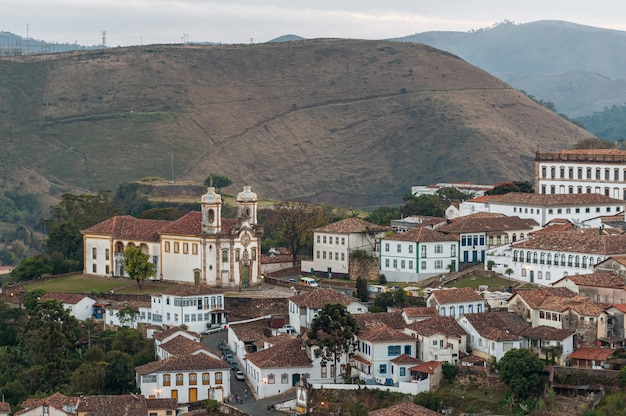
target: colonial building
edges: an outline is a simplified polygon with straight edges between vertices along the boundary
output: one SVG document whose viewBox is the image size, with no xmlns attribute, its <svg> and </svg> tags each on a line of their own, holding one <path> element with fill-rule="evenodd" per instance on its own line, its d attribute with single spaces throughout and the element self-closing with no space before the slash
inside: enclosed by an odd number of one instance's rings
<svg viewBox="0 0 626 416">
<path fill-rule="evenodd" d="M 433 290 L 426 302 L 426 306 L 435 308 L 440 316 L 451 316 L 455 318 L 466 313 L 483 313 L 485 310 L 485 302 L 481 295 L 477 293 L 471 288 L 451 288 L 449 289 Z"/>
<path fill-rule="evenodd" d="M 307 291 L 299 295 L 289 298 L 289 324 L 299 332 L 303 329 L 308 330 L 311 326 L 313 320 L 324 306 L 329 303 L 340 303 L 346 307 L 347 311 L 354 315 L 367 312 L 369 308 L 355 298 L 343 294 L 331 289 L 320 288 L 318 289 Z"/>
<path fill-rule="evenodd" d="M 594 193 L 612 197 L 612 198 L 626 200 L 626 151 L 614 149 L 572 149 L 549 153 L 542 153 L 538 151 L 535 156 L 535 191 L 542 194 L 571 194 Z"/>
<path fill-rule="evenodd" d="M 245 287 L 260 284 L 260 238 L 263 231 L 257 223 L 257 196 L 247 185 L 237 196 L 237 219 L 223 219 L 221 215 L 222 200 L 213 187 L 209 187 L 207 193 L 201 197 L 201 212 L 191 212 L 176 221 L 143 220 L 127 216 L 117 216 L 82 231 L 84 238 L 84 272 L 91 275 L 110 276 L 127 276 L 124 266 L 124 250 L 130 246 L 139 246 L 156 266 L 158 279 L 167 281 L 217 287 Z"/>
<path fill-rule="evenodd" d="M 403 331 L 413 336 L 418 340 L 418 353 L 417 357 L 422 361 L 444 361 L 455 365 L 459 363 L 460 353 L 465 353 L 467 348 L 467 335 L 463 328 L 457 323 L 454 317 L 450 316 L 435 316 L 428 319 L 408 324 Z"/>
</svg>

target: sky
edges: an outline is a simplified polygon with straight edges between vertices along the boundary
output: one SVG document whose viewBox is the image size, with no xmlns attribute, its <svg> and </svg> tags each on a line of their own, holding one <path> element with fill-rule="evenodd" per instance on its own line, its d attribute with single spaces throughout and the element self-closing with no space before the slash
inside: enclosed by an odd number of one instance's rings
<svg viewBox="0 0 626 416">
<path fill-rule="evenodd" d="M 306 2 L 298 0 L 14 0 L 0 0 L 0 31 L 49 42 L 68 43 L 87 45 L 126 46 L 165 43 L 204 42 L 231 43 L 262 43 L 287 34 L 299 35 L 305 38 L 343 38 L 384 39 L 404 36 L 429 31 L 468 31 L 486 28 L 506 20 L 518 23 L 527 23 L 540 20 L 562 20 L 586 25 L 626 31 L 626 3 L 621 0 L 391 0 L 313 0 Z"/>
</svg>

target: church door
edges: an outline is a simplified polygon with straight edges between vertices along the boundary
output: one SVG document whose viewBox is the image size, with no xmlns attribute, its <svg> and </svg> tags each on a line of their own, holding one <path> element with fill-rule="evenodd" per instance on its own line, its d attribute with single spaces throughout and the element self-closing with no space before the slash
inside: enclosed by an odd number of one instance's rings
<svg viewBox="0 0 626 416">
<path fill-rule="evenodd" d="M 247 266 L 242 266 L 241 271 L 241 280 L 243 287 L 248 287 L 249 285 L 250 266 L 245 265 Z"/>
<path fill-rule="evenodd" d="M 192 273 L 194 273 L 194 282 L 196 286 L 199 286 L 200 284 L 200 271 L 196 270 Z"/>
</svg>

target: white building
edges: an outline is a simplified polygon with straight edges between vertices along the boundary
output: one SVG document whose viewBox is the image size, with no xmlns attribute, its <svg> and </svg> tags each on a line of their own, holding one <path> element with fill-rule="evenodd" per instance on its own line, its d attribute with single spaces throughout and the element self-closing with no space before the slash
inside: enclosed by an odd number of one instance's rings
<svg viewBox="0 0 626 416">
<path fill-rule="evenodd" d="M 614 215 L 624 211 L 624 201 L 599 194 L 546 194 L 516 193 L 512 192 L 502 195 L 496 195 L 484 196 L 465 201 L 460 204 L 460 216 L 470 215 L 479 212 L 485 212 L 501 214 L 508 216 L 518 216 L 522 218 L 532 219 L 542 226 L 556 219 L 566 219 L 575 224 L 583 224 L 601 216 Z"/>
<path fill-rule="evenodd" d="M 481 196 L 485 194 L 485 192 L 492 190 L 494 186 L 492 185 L 479 185 L 468 182 L 458 182 L 454 183 L 439 183 L 432 185 L 413 186 L 411 189 L 411 193 L 416 196 L 436 194 L 439 190 L 446 188 L 453 188 L 461 192 L 473 195 L 474 196 Z"/>
<path fill-rule="evenodd" d="M 345 275 L 349 274 L 349 258 L 352 252 L 356 250 L 370 254 L 376 255 L 378 250 L 377 243 L 391 228 L 367 222 L 357 217 L 351 217 L 313 230 L 313 260 L 301 262 L 301 270 L 305 272 L 322 272 L 327 273 L 329 277 L 334 273 Z"/>
<path fill-rule="evenodd" d="M 136 383 L 140 390 L 142 395 L 148 398 L 169 398 L 176 399 L 180 403 L 187 403 L 210 399 L 222 401 L 231 394 L 230 389 L 230 365 L 224 361 L 215 359 L 205 354 L 194 354 L 196 355 L 175 356 L 143 365 L 135 368 L 136 376 Z"/>
<path fill-rule="evenodd" d="M 398 234 L 381 238 L 380 248 L 380 272 L 385 275 L 388 281 L 399 282 L 417 282 L 439 274 L 457 270 L 459 262 L 459 240 L 458 235 L 451 235 L 427 228 L 420 227 Z"/>
<path fill-rule="evenodd" d="M 306 291 L 300 295 L 289 298 L 289 324 L 299 332 L 303 329 L 309 329 L 313 320 L 324 306 L 329 303 L 340 303 L 346 307 L 347 311 L 354 315 L 364 313 L 368 311 L 368 307 L 354 298 L 343 294 L 331 289 L 320 288 L 312 290 Z"/>
<path fill-rule="evenodd" d="M 466 353 L 467 347 L 467 335 L 464 330 L 456 321 L 454 317 L 450 316 L 436 316 L 431 318 L 409 324 L 403 331 L 416 338 L 418 342 L 418 352 L 417 357 L 422 361 L 434 361 L 447 362 L 455 365 L 459 363 L 460 353 Z"/>
<path fill-rule="evenodd" d="M 65 309 L 69 312 L 69 314 L 80 321 L 85 321 L 86 319 L 94 317 L 94 306 L 96 302 L 95 300 L 82 294 L 74 293 L 57 293 L 50 292 L 45 294 L 41 297 L 42 301 L 51 299 L 60 301 Z"/>
<path fill-rule="evenodd" d="M 508 350 L 522 348 L 522 339 L 521 334 L 529 327 L 528 324 L 520 314 L 509 312 L 487 312 L 480 314 L 473 314 L 471 313 L 460 316 L 457 321 L 467 334 L 468 346 L 472 351 L 473 354 L 485 359 L 495 359 L 496 362 L 500 360 Z"/>
<path fill-rule="evenodd" d="M 251 191 L 248 185 L 237 196 L 238 219 L 221 219 L 221 197 L 212 186 L 201 199 L 201 212 L 191 212 L 175 221 L 140 220 L 127 215 L 115 217 L 83 230 L 85 274 L 101 276 L 128 276 L 123 267 L 124 251 L 128 246 L 139 246 L 156 266 L 158 279 L 175 282 L 218 287 L 244 287 L 260 284 L 260 237 L 263 231 L 257 223 L 257 195 Z"/>
<path fill-rule="evenodd" d="M 481 313 L 485 311 L 485 302 L 481 295 L 476 292 L 471 288 L 450 288 L 448 289 L 433 290 L 426 300 L 426 306 L 435 308 L 440 316 L 451 316 L 455 318 L 466 313 Z"/>
<path fill-rule="evenodd" d="M 595 229 L 580 229 L 577 230 L 535 233 L 532 238 L 490 250 L 486 256 L 486 263 L 493 262 L 492 270 L 520 281 L 549 286 L 566 275 L 583 274 L 591 273 L 595 265 L 609 256 L 626 254 L 626 234 L 609 234 L 609 230 Z"/>
<path fill-rule="evenodd" d="M 542 153 L 538 151 L 535 156 L 535 188 L 537 193 L 546 194 L 574 194 L 593 193 L 605 195 L 617 199 L 626 200 L 626 151 L 614 149 L 572 149 L 551 153 Z"/>
</svg>

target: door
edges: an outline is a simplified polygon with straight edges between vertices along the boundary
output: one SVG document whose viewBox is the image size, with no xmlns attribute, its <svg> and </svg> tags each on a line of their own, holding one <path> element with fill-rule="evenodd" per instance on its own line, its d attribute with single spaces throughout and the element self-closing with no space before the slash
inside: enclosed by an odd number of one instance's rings
<svg viewBox="0 0 626 416">
<path fill-rule="evenodd" d="M 463 261 L 464 263 L 468 263 L 469 257 L 468 251 L 464 251 L 463 254 Z"/>
<path fill-rule="evenodd" d="M 192 402 L 196 402 L 197 400 L 197 388 L 190 388 L 189 391 L 189 401 Z"/>
<path fill-rule="evenodd" d="M 300 374 L 293 374 L 292 377 L 292 386 L 295 387 L 299 381 L 300 379 Z"/>
<path fill-rule="evenodd" d="M 534 281 L 534 271 L 531 270 L 530 273 L 530 282 L 533 283 Z"/>
<path fill-rule="evenodd" d="M 193 272 L 194 276 L 194 284 L 197 286 L 201 285 L 200 284 L 200 271 L 196 270 Z"/>
<path fill-rule="evenodd" d="M 178 391 L 176 389 L 172 389 L 174 390 L 171 390 L 171 398 L 174 399 L 178 399 Z"/>
<path fill-rule="evenodd" d="M 242 285 L 244 288 L 249 286 L 250 266 L 245 265 L 247 266 L 242 266 L 241 271 L 241 279 Z"/>
<path fill-rule="evenodd" d="M 472 253 L 472 260 L 475 264 L 478 260 L 478 251 L 474 250 Z"/>
</svg>

